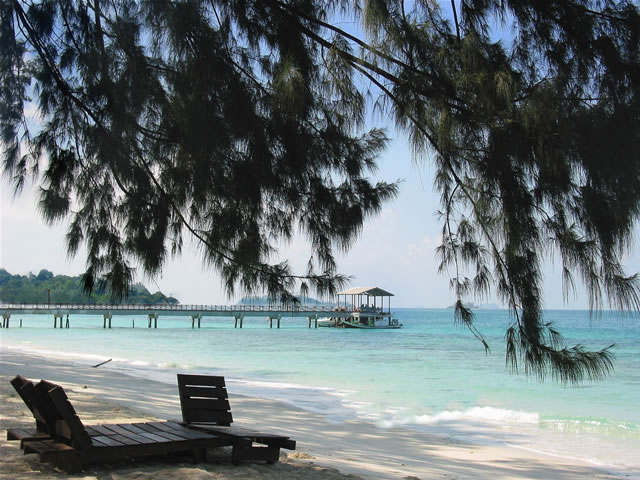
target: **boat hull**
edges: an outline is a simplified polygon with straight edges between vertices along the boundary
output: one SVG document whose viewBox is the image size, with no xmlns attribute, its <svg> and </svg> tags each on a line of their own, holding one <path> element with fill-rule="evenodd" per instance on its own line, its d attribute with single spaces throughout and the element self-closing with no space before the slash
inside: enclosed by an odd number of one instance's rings
<svg viewBox="0 0 640 480">
<path fill-rule="evenodd" d="M 376 330 L 385 329 L 398 329 L 403 327 L 403 324 L 394 319 L 387 322 L 389 323 L 367 324 L 359 322 L 352 319 L 330 318 L 318 320 L 318 327 L 335 328 L 345 328 L 368 329 Z"/>
</svg>

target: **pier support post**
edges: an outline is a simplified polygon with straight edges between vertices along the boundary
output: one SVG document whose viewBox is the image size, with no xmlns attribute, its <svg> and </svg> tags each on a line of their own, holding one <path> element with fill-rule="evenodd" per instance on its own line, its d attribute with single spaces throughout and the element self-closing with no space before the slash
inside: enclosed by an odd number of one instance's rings
<svg viewBox="0 0 640 480">
<path fill-rule="evenodd" d="M 270 327 L 271 329 L 273 326 L 273 319 L 270 315 L 268 318 L 268 319 Z"/>
<path fill-rule="evenodd" d="M 281 316 L 282 315 L 278 314 L 277 319 L 277 326 L 278 330 L 280 328 L 280 324 Z"/>
<path fill-rule="evenodd" d="M 310 316 L 307 317 L 308 323 L 308 328 L 311 328 L 311 320 L 312 320 Z"/>
<path fill-rule="evenodd" d="M 155 328 L 157 328 L 158 314 L 159 313 L 151 313 L 147 315 L 149 320 L 148 323 L 148 328 L 151 328 L 152 322 L 153 319 L 154 327 Z"/>
<path fill-rule="evenodd" d="M 112 314 L 110 312 L 108 313 L 103 314 L 103 328 L 107 328 L 107 321 L 108 323 L 108 328 L 111 329 L 112 327 L 112 321 L 111 323 L 112 318 Z"/>
<path fill-rule="evenodd" d="M 241 313 L 237 314 L 238 315 L 234 314 L 233 316 L 234 320 L 234 328 L 243 328 L 243 321 L 244 315 Z"/>
<path fill-rule="evenodd" d="M 240 321 L 239 326 L 242 330 L 243 326 L 243 321 L 244 315 L 242 314 L 240 314 Z"/>
<path fill-rule="evenodd" d="M 197 320 L 198 328 L 202 327 L 201 326 L 201 313 L 196 314 L 198 315 L 193 315 L 191 316 L 192 320 L 192 328 L 194 328 L 195 324 L 196 319 Z"/>
<path fill-rule="evenodd" d="M 2 316 L 2 328 L 9 328 L 10 313 L 3 313 Z"/>
<path fill-rule="evenodd" d="M 67 328 L 67 330 L 70 326 L 69 318 L 69 314 L 68 313 L 66 317 L 66 321 L 65 328 Z"/>
<path fill-rule="evenodd" d="M 315 324 L 315 328 L 318 328 L 318 314 L 315 314 L 314 319 Z"/>
</svg>

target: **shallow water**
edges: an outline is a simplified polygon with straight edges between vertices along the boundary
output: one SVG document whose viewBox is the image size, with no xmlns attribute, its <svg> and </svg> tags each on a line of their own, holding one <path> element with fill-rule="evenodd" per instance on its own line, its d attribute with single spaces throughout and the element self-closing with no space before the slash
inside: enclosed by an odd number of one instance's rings
<svg viewBox="0 0 640 480">
<path fill-rule="evenodd" d="M 482 345 L 468 331 L 454 327 L 452 310 L 395 309 L 396 316 L 405 326 L 399 330 L 308 329 L 306 319 L 283 318 L 280 329 L 270 329 L 266 319 L 245 319 L 244 329 L 235 329 L 232 318 L 203 319 L 201 329 L 192 329 L 190 317 L 160 317 L 157 329 L 146 329 L 147 317 L 114 316 L 112 329 L 102 329 L 102 316 L 71 315 L 71 329 L 52 329 L 53 319 L 45 315 L 12 315 L 11 328 L 0 330 L 1 347 L 57 356 L 88 365 L 110 359 L 114 359 L 103 367 L 174 383 L 176 371 L 190 370 L 226 375 L 231 392 L 285 401 L 305 409 L 324 413 L 332 423 L 356 418 L 377 423 L 382 429 L 400 425 L 409 428 L 440 431 L 467 441 L 501 442 L 565 457 L 580 458 L 632 476 L 640 473 L 640 344 L 640 319 L 605 312 L 598 320 L 591 320 L 587 311 L 546 311 L 544 320 L 552 322 L 565 335 L 568 345 L 582 344 L 588 349 L 600 349 L 615 343 L 616 370 L 605 380 L 576 387 L 562 387 L 549 378 L 542 384 L 535 378 L 506 373 L 504 358 L 504 332 L 511 319 L 506 311 L 477 310 L 477 324 L 490 343 L 492 354 L 486 355 Z"/>
</svg>

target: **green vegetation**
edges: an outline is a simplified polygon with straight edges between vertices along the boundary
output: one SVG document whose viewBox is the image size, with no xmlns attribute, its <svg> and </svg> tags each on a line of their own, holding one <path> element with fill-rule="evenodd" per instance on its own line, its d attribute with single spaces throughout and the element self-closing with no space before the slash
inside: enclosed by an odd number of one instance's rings
<svg viewBox="0 0 640 480">
<path fill-rule="evenodd" d="M 4 269 L 0 269 L 0 302 L 20 304 L 24 303 L 31 304 L 35 303 L 42 304 L 53 303 L 100 304 L 113 303 L 110 292 L 98 289 L 89 295 L 82 289 L 82 276 L 71 277 L 64 275 L 55 275 L 44 268 L 36 275 L 30 273 L 26 275 L 12 275 Z M 180 302 L 172 297 L 167 297 L 159 291 L 152 294 L 140 283 L 136 283 L 131 288 L 127 297 L 123 299 L 121 303 L 136 304 L 176 304 Z"/>
<path fill-rule="evenodd" d="M 83 286 L 90 292 L 103 280 L 116 296 L 128 293 L 136 264 L 150 277 L 160 273 L 169 255 L 180 253 L 186 235 L 198 242 L 204 263 L 219 272 L 228 293 L 264 294 L 291 301 L 295 292 L 313 290 L 320 296 L 336 292 L 346 278 L 338 273 L 334 252 L 352 247 L 366 220 L 398 192 L 396 179 L 375 183 L 369 178 L 388 140 L 385 132 L 371 124 L 378 118 L 389 121 L 408 138 L 417 160 L 431 162 L 442 218 L 441 270 L 448 275 L 457 297 L 454 320 L 468 328 L 489 348 L 465 303 L 496 294 L 513 314 L 505 333 L 508 366 L 542 378 L 550 373 L 565 383 L 604 377 L 613 366 L 610 349 L 589 352 L 579 345 L 570 348 L 544 317 L 542 265 L 550 256 L 560 263 L 567 296 L 577 281 L 584 284 L 594 311 L 606 302 L 617 309 L 640 311 L 640 278 L 625 272 L 621 261 L 632 243 L 640 212 L 640 8 L 632 1 L 571 0 L 544 2 L 533 0 L 402 1 L 394 0 L 123 0 L 80 2 L 68 0 L 17 0 L 0 2 L 0 137 L 3 147 L 3 170 L 18 192 L 29 178 L 40 187 L 40 209 L 46 222 L 69 220 L 68 249 L 72 255 L 85 243 L 87 254 Z M 287 262 L 275 263 L 278 248 L 299 231 L 309 239 L 311 253 L 305 271 L 295 273 Z M 432 216 L 434 206 L 425 204 L 423 216 Z M 35 105 L 39 122 L 29 122 Z"/>
</svg>

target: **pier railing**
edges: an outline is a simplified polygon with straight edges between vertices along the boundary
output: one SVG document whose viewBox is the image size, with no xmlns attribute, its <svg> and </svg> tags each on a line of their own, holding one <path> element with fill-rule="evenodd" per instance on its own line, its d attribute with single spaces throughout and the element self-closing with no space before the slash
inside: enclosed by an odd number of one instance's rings
<svg viewBox="0 0 640 480">
<path fill-rule="evenodd" d="M 107 310 L 112 311 L 125 310 L 129 311 L 152 312 L 166 311 L 179 312 L 267 312 L 331 312 L 336 311 L 336 307 L 328 306 L 286 305 L 193 305 L 171 304 L 155 304 L 151 305 L 143 304 L 86 304 L 54 303 L 36 304 L 0 304 L 0 310 L 47 310 L 54 311 L 62 309 L 71 311 L 76 310 L 98 310 L 102 311 Z"/>
</svg>

